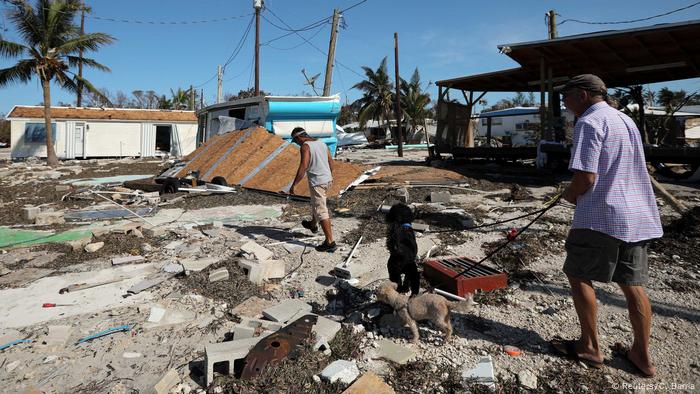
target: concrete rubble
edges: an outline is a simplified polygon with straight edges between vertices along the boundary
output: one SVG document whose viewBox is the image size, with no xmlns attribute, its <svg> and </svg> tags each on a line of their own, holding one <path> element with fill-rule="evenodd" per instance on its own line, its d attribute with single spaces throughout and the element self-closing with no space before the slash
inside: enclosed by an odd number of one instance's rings
<svg viewBox="0 0 700 394">
<path fill-rule="evenodd" d="M 333 383 L 339 381 L 344 384 L 350 384 L 359 376 L 360 372 L 354 361 L 340 360 L 336 360 L 327 366 L 320 374 L 321 378 Z"/>
<path fill-rule="evenodd" d="M 636 378 L 615 360 L 600 376 L 547 352 L 547 341 L 563 330 L 571 333 L 579 327 L 561 268 L 565 254 L 564 243 L 573 212 L 567 205 L 553 209 L 510 245 L 504 258 L 484 263 L 493 268 L 517 262 L 519 269 L 510 270 L 509 287 L 476 295 L 478 303 L 471 312 L 452 311 L 453 336 L 447 343 L 432 323 L 418 322 L 420 341 L 409 343 L 409 331 L 389 306 L 377 301 L 374 291 L 387 277 L 386 227 L 383 214 L 397 201 L 409 202 L 414 210 L 418 256 L 481 258 L 505 239 L 504 228 L 465 231 L 472 226 L 515 217 L 541 208 L 557 191 L 556 184 L 524 185 L 526 199 L 511 199 L 512 182 L 497 177 L 517 178 L 494 163 L 469 175 L 451 170 L 449 159 L 433 167 L 424 165 L 425 155 L 407 149 L 405 162 L 384 166 L 371 180 L 345 192 L 343 199 L 333 201 L 333 231 L 339 249 L 334 253 L 318 253 L 312 248 L 324 238 L 301 227 L 300 221 L 308 218 L 308 204 L 242 189 L 224 195 L 205 192 L 161 194 L 115 186 L 133 174 L 156 173 L 174 163 L 158 159 L 82 160 L 60 165 L 56 170 L 32 161 L 0 166 L 0 185 L 12 192 L 13 200 L 0 199 L 5 215 L 0 220 L 0 346 L 22 340 L 0 352 L 0 386 L 7 392 L 193 393 L 254 391 L 255 382 L 236 378 L 237 369 L 255 345 L 307 313 L 318 317 L 301 355 L 310 357 L 316 367 L 292 372 L 300 377 L 284 385 L 291 392 L 375 393 L 477 391 L 476 383 L 499 389 L 516 383 L 521 391 L 571 391 L 570 381 L 601 390 Z M 661 206 L 667 236 L 649 246 L 650 274 L 649 293 L 654 302 L 653 352 L 662 367 L 655 381 L 694 381 L 700 374 L 696 361 L 680 350 L 697 341 L 696 312 L 686 306 L 696 304 L 698 271 L 693 227 L 674 230 L 678 216 L 667 206 Z M 600 340 L 605 344 L 632 340 L 623 299 L 614 285 L 600 284 Z M 354 148 L 340 152 L 341 157 L 373 163 L 395 161 L 395 154 Z M 86 218 L 122 209 L 114 203 L 133 209 L 157 208 L 151 217 Z M 671 184 L 673 194 L 692 207 L 700 206 L 700 194 L 695 187 Z M 411 181 L 455 185 L 454 177 L 471 188 L 411 187 Z M 121 326 L 126 328 L 76 345 L 79 339 Z M 400 379 L 405 371 L 413 373 L 410 391 Z M 518 356 L 504 351 L 503 344 L 519 346 Z M 513 222 L 512 227 L 520 229 L 530 221 L 526 218 Z M 379 187 L 368 191 L 375 179 Z"/>
</svg>

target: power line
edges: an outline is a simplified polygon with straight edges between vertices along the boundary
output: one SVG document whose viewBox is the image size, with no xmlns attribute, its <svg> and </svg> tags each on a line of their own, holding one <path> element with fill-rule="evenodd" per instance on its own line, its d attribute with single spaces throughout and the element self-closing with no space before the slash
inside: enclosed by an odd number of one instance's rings
<svg viewBox="0 0 700 394">
<path fill-rule="evenodd" d="M 139 24 L 162 25 L 179 25 L 198 24 L 215 23 L 233 20 L 243 18 L 253 14 L 249 13 L 247 14 L 204 20 L 176 21 L 139 20 L 125 19 L 120 18 L 96 16 L 88 14 L 86 17 L 98 20 L 111 22 L 124 23 Z"/>
<path fill-rule="evenodd" d="M 223 66 L 223 70 L 225 71 L 226 66 L 230 64 L 236 57 L 240 52 L 251 29 L 254 18 L 254 14 L 248 14 L 249 16 L 252 15 L 248 25 L 241 38 L 230 55 L 226 61 Z M 218 72 L 212 75 L 209 79 L 204 82 L 200 84 L 195 86 L 194 88 L 199 88 L 209 83 L 213 80 L 218 77 Z"/>
<path fill-rule="evenodd" d="M 292 32 L 301 38 L 305 42 L 311 46 L 320 53 L 325 56 L 329 55 L 327 53 L 305 38 L 304 36 L 297 32 Z M 340 62 L 336 57 L 335 62 L 342 67 L 355 74 L 364 79 L 364 76 L 347 66 Z M 271 14 L 283 24 L 292 30 L 292 27 L 285 22 L 278 16 L 269 8 L 265 9 L 271 13 Z M 365 0 L 355 5 L 355 6 L 361 4 L 368 0 Z"/>
<path fill-rule="evenodd" d="M 231 63 L 240 52 L 249 34 L 253 24 L 254 18 L 255 17 L 251 17 L 248 25 L 243 35 L 239 41 L 237 45 L 223 66 L 224 72 L 227 65 Z"/>
<path fill-rule="evenodd" d="M 315 28 L 328 22 L 331 17 L 327 17 L 323 19 L 301 28 L 297 29 L 292 29 L 283 27 L 278 25 L 269 19 L 263 14 L 262 17 L 269 23 L 274 27 L 280 30 L 289 32 L 293 33 L 311 30 Z"/>
<path fill-rule="evenodd" d="M 583 24 L 598 25 L 626 24 L 650 20 L 653 19 L 665 16 L 681 11 L 694 7 L 700 4 L 700 1 L 694 3 L 684 7 L 660 14 L 655 15 L 648 17 L 632 20 L 617 21 L 599 22 L 584 21 L 576 19 L 566 19 L 558 23 L 557 25 L 561 25 L 569 21 Z M 562 15 L 556 14 L 560 16 Z"/>
<path fill-rule="evenodd" d="M 283 50 L 281 51 L 295 49 L 301 46 L 306 44 L 306 42 L 302 41 L 302 42 L 298 44 L 291 47 L 283 48 L 273 46 L 269 44 L 264 44 L 267 46 L 273 49 L 278 50 Z M 325 30 L 326 25 L 321 25 L 316 32 L 315 32 L 309 37 L 309 41 L 310 40 L 314 38 L 321 32 Z"/>
</svg>

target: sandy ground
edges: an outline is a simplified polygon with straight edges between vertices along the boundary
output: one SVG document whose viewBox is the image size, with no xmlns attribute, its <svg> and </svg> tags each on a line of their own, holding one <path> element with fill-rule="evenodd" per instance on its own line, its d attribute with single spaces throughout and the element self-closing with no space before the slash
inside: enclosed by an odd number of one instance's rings
<svg viewBox="0 0 700 394">
<path fill-rule="evenodd" d="M 578 323 L 561 267 L 565 257 L 563 244 L 574 210 L 566 203 L 554 208 L 510 246 L 486 264 L 509 273 L 509 287 L 475 296 L 478 303 L 470 313 L 453 313 L 454 338 L 446 344 L 431 324 L 419 324 L 421 339 L 418 345 L 409 343 L 407 329 L 392 325 L 391 309 L 376 302 L 371 291 L 387 276 L 383 214 L 375 212 L 381 201 L 391 201 L 393 192 L 386 188 L 353 191 L 340 200 L 332 202 L 334 234 L 341 247 L 335 254 L 319 253 L 312 248 L 319 241 L 298 224 L 307 214 L 308 205 L 250 192 L 224 196 L 190 196 L 161 208 L 188 212 L 187 220 L 167 222 L 165 237 L 111 236 L 100 238 L 111 244 L 108 252 L 92 255 L 57 246 L 2 250 L 0 264 L 16 272 L 31 268 L 51 271 L 45 278 L 1 285 L 0 345 L 16 339 L 33 339 L 0 352 L 0 386 L 3 392 L 19 392 L 34 388 L 46 392 L 148 392 L 172 368 L 181 381 L 171 392 L 204 391 L 202 379 L 204 344 L 222 341 L 236 322 L 238 304 L 255 295 L 267 306 L 300 294 L 315 311 L 358 332 L 355 361 L 361 371 L 374 371 L 401 392 L 478 392 L 470 382 L 457 389 L 449 382 L 452 372 L 473 368 L 481 357 L 490 355 L 501 392 L 527 391 L 517 383 L 516 375 L 527 370 L 538 377 L 538 392 L 629 392 L 642 388 L 676 388 L 689 393 L 700 385 L 700 362 L 695 350 L 700 347 L 700 286 L 696 283 L 700 275 L 700 224 L 681 217 L 659 199 L 667 235 L 651 246 L 649 296 L 653 303 L 652 352 L 659 369 L 657 378 L 642 380 L 629 364 L 609 349 L 615 343 L 631 344 L 632 336 L 623 295 L 614 284 L 596 284 L 599 301 L 599 331 L 608 366 L 598 371 L 555 356 L 547 342 L 557 335 L 573 339 L 578 333 Z M 452 214 L 442 210 L 460 208 L 477 224 L 506 219 L 541 208 L 567 174 L 539 173 L 524 166 L 427 165 L 424 151 L 408 151 L 403 160 L 397 160 L 394 152 L 375 150 L 341 151 L 339 158 L 384 166 L 373 182 L 459 181 L 471 187 L 451 190 L 454 198 L 442 208 L 428 203 L 429 192 L 443 189 L 409 189 L 409 201 L 416 206 L 419 220 L 434 230 L 456 230 L 450 233 L 418 233 L 419 257 L 432 249 L 433 255 L 481 258 L 505 240 L 506 229 L 527 225 L 529 218 L 478 231 L 458 231 Z M 17 210 L 21 204 L 52 203 L 56 210 L 89 206 L 91 201 L 61 202 L 51 190 L 61 179 L 83 177 L 70 170 L 60 179 L 38 179 L 17 165 L 9 177 L 2 177 L 5 190 L 0 199 L 4 212 Z M 235 262 L 241 246 L 252 239 L 266 247 L 285 263 L 288 278 L 259 287 L 249 285 Z M 436 376 L 437 383 L 419 379 L 410 390 L 400 383 L 396 365 L 377 359 L 377 342 L 384 338 L 417 352 L 408 370 Z M 174 276 L 137 295 L 122 297 L 134 283 L 181 260 L 220 260 L 200 273 Z M 89 177 L 160 171 L 164 163 L 129 161 L 64 163 L 65 168 L 79 166 Z M 358 268 L 358 282 L 350 285 L 332 276 L 333 267 L 344 261 L 358 236 L 364 236 L 351 262 Z M 308 372 L 306 386 L 267 387 L 267 392 L 339 392 L 343 389 L 309 379 L 317 370 Z M 123 281 L 59 297 L 56 290 L 69 283 L 121 277 Z M 666 184 L 673 194 L 690 206 L 700 206 L 700 188 L 696 185 Z M 67 344 L 43 344 L 50 325 L 71 327 Z M 133 325 L 127 333 L 118 333 L 75 345 L 79 337 L 124 324 Z M 112 269 L 111 257 L 132 254 L 145 256 L 145 262 Z M 208 273 L 220 267 L 228 267 L 231 280 L 209 284 Z M 208 392 L 231 391 L 237 386 L 219 374 Z M 153 306 L 168 310 L 159 324 L 147 322 Z M 505 345 L 518 346 L 524 353 L 515 358 L 502 351 Z M 41 303 L 62 301 L 76 305 L 43 309 Z M 16 212 L 1 223 L 21 224 Z M 224 228 L 214 230 L 208 222 L 223 220 Z M 52 261 L 46 253 L 63 253 Z M 523 190 L 526 198 L 512 198 Z M 9 185 L 21 176 L 24 183 Z M 274 207 L 262 212 L 257 206 Z M 296 240 L 296 247 L 283 243 Z M 514 188 L 515 178 L 523 188 Z M 20 205 L 12 197 L 22 196 Z M 252 213 L 237 216 L 234 211 Z"/>
</svg>

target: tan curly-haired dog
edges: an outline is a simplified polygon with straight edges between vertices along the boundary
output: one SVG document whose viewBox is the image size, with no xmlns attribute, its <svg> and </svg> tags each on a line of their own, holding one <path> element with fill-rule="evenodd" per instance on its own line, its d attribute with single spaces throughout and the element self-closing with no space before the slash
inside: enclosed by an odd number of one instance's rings
<svg viewBox="0 0 700 394">
<path fill-rule="evenodd" d="M 439 295 L 430 293 L 417 296 L 411 298 L 407 295 L 402 294 L 397 291 L 397 284 L 392 282 L 386 282 L 379 286 L 376 292 L 378 300 L 390 305 L 401 319 L 405 325 L 408 325 L 412 334 L 412 342 L 417 343 L 419 336 L 416 321 L 427 320 L 432 321 L 435 326 L 445 334 L 445 343 L 450 339 L 452 332 L 452 328 L 450 320 L 450 310 L 457 310 L 464 313 L 472 309 L 473 301 L 470 296 L 466 301 L 456 302 L 451 302 Z"/>
</svg>

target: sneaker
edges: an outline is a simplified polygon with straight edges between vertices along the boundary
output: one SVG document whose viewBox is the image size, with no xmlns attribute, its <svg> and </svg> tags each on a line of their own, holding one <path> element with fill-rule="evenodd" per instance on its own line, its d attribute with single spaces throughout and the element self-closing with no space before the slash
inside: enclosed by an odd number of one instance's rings
<svg viewBox="0 0 700 394">
<path fill-rule="evenodd" d="M 313 233 L 317 233 L 318 231 L 318 226 L 313 223 L 312 221 L 306 220 L 301 220 L 303 221 L 301 223 L 303 227 L 309 230 Z"/>
<path fill-rule="evenodd" d="M 315 247 L 315 250 L 321 252 L 326 252 L 331 253 L 335 252 L 337 248 L 337 244 L 334 242 L 330 243 L 332 244 L 327 244 L 325 240 L 323 243 Z"/>
</svg>

